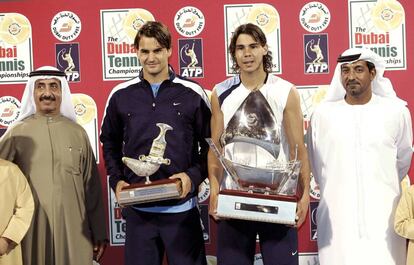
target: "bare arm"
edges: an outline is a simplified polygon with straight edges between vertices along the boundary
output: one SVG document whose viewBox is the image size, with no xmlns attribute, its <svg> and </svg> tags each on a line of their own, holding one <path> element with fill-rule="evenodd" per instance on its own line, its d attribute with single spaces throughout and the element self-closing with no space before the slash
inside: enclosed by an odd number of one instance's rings
<svg viewBox="0 0 414 265">
<path fill-rule="evenodd" d="M 222 178 L 223 170 L 221 165 L 219 161 L 212 150 L 210 149 L 208 153 L 208 175 L 210 183 L 210 197 L 209 212 L 213 217 L 213 218 L 217 219 L 216 215 L 217 205 L 217 198 L 219 191 L 219 184 Z M 223 114 L 220 108 L 218 97 L 216 91 L 213 91 L 211 98 L 212 113 L 211 122 L 211 137 L 216 146 L 221 150 L 221 147 L 219 141 L 221 135 L 224 129 L 224 125 Z"/>
<path fill-rule="evenodd" d="M 297 221 L 297 226 L 300 227 L 305 219 L 309 204 L 310 168 L 306 148 L 304 142 L 303 115 L 300 106 L 300 100 L 299 95 L 295 87 L 293 87 L 290 92 L 287 101 L 283 116 L 283 124 L 289 145 L 290 150 L 289 151 L 290 159 L 293 159 L 295 155 L 295 146 L 297 145 L 298 160 L 300 160 L 302 165 L 301 166 L 299 184 L 303 192 L 302 196 L 298 204 L 297 211 L 298 220 Z"/>
</svg>

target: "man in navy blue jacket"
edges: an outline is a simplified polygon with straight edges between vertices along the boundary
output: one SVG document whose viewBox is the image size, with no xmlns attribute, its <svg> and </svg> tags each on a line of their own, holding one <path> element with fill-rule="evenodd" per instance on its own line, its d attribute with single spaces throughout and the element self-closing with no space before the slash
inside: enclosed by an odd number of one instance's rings
<svg viewBox="0 0 414 265">
<path fill-rule="evenodd" d="M 197 193 L 199 184 L 207 177 L 207 158 L 208 146 L 204 139 L 210 136 L 210 122 L 211 114 L 209 100 L 202 87 L 196 83 L 177 76 L 169 65 L 168 60 L 171 55 L 171 36 L 166 26 L 159 22 L 147 22 L 138 31 L 134 43 L 142 69 L 138 77 L 120 84 L 113 89 L 109 98 L 103 123 L 100 139 L 103 144 L 104 157 L 111 187 L 115 190 L 117 198 L 121 189 L 132 183 L 144 182 L 145 178 L 136 175 L 121 162 L 123 156 L 136 158 L 140 155 L 149 153 L 153 140 L 160 133 L 156 123 L 166 123 L 174 128 L 166 134 L 167 145 L 164 156 L 172 161 L 170 165 L 163 165 L 151 176 L 151 180 L 169 179 L 180 179 L 182 183 L 182 195 L 180 199 L 169 200 L 136 205 L 124 208 L 123 213 L 126 219 L 125 265 L 161 265 L 165 250 L 169 265 L 191 265 L 206 264 L 204 244 L 197 203 Z"/>
</svg>

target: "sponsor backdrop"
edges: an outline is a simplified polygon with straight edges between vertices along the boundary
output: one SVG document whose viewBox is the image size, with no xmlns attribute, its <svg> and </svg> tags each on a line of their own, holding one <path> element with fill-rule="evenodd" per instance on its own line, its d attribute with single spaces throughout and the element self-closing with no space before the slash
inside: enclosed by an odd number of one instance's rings
<svg viewBox="0 0 414 265">
<path fill-rule="evenodd" d="M 120 1 L 78 1 L 2 0 L 0 4 L 0 127 L 1 133 L 18 118 L 22 93 L 30 70 L 45 65 L 53 65 L 65 72 L 74 96 L 73 101 L 78 121 L 87 130 L 99 164 L 105 196 L 110 244 L 101 263 L 103 265 L 114 265 L 123 264 L 123 247 L 125 235 L 125 225 L 112 191 L 108 188 L 100 144 L 98 138 L 105 105 L 111 90 L 116 84 L 136 76 L 140 67 L 132 43 L 136 32 L 145 21 L 160 20 L 168 26 L 173 36 L 173 54 L 170 62 L 175 71 L 186 77 L 196 80 L 208 91 L 217 83 L 233 74 L 227 48 L 232 33 L 239 24 L 250 22 L 259 25 L 267 35 L 270 49 L 273 55 L 273 72 L 297 85 L 301 96 L 305 131 L 314 107 L 320 102 L 327 90 L 336 64 L 335 60 L 341 51 L 350 47 L 370 47 L 387 61 L 387 76 L 391 78 L 397 93 L 408 102 L 413 111 L 414 94 L 411 90 L 413 49 L 414 2 L 407 0 L 353 0 L 287 1 L 277 0 L 260 2 L 240 0 L 197 1 L 193 0 L 159 1 L 124 0 Z M 317 237 L 315 217 L 320 194 L 317 184 L 312 177 L 311 201 L 307 220 L 300 230 L 299 252 L 301 265 L 318 265 L 316 241 Z M 207 179 L 199 188 L 199 207 L 209 265 L 216 264 L 216 224 L 208 215 L 209 184 Z M 256 254 L 255 265 L 263 264 L 261 254 Z"/>
</svg>

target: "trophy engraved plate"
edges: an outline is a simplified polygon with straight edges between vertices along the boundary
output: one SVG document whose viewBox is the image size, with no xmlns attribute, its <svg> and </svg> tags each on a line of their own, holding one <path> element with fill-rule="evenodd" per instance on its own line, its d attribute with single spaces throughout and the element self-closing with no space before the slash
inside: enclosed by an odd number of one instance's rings
<svg viewBox="0 0 414 265">
<path fill-rule="evenodd" d="M 239 107 L 229 121 L 220 139 L 220 143 L 223 148 L 223 154 L 210 138 L 206 139 L 215 155 L 223 166 L 224 176 L 220 183 L 220 191 L 218 197 L 217 216 L 227 218 L 295 225 L 296 221 L 296 210 L 299 193 L 297 188 L 301 164 L 297 156 L 292 160 L 287 159 L 282 150 L 283 139 L 281 132 L 281 126 L 264 96 L 259 90 L 250 93 Z"/>
<path fill-rule="evenodd" d="M 250 204 L 242 202 L 236 202 L 235 205 L 235 210 L 244 211 L 249 211 L 263 213 L 267 213 L 278 214 L 279 208 L 280 207 L 274 206 L 265 205 L 261 204 L 262 205 L 256 204 Z"/>
<path fill-rule="evenodd" d="M 289 225 L 295 225 L 296 211 L 297 203 L 294 198 L 286 198 L 292 200 L 283 200 L 283 197 L 261 196 L 254 196 L 257 194 L 248 194 L 241 192 L 237 192 L 226 190 L 224 190 L 218 194 L 218 202 L 217 215 L 220 217 L 238 219 L 263 222 L 284 224 Z"/>
<path fill-rule="evenodd" d="M 154 139 L 148 156 L 144 155 L 140 155 L 138 159 L 126 157 L 122 158 L 123 163 L 133 172 L 138 176 L 146 177 L 145 183 L 135 183 L 121 190 L 118 203 L 122 205 L 128 205 L 179 198 L 182 192 L 181 181 L 173 179 L 166 179 L 154 181 L 150 181 L 150 176 L 156 172 L 162 164 L 167 165 L 171 163 L 170 159 L 164 157 L 163 158 L 167 143 L 165 139 L 166 131 L 174 129 L 167 124 L 161 123 L 156 124 L 160 129 L 160 134 Z"/>
<path fill-rule="evenodd" d="M 126 187 L 120 192 L 119 199 L 122 203 L 122 205 L 128 205 L 158 201 L 177 198 L 181 195 L 181 181 L 176 179 L 168 179 L 164 180 L 155 181 L 149 184 L 131 184 L 130 186 Z"/>
</svg>

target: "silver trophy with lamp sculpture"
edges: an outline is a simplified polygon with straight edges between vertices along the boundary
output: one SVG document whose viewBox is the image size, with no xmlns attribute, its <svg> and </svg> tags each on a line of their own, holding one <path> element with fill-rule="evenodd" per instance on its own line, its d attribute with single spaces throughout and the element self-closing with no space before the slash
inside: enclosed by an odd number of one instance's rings
<svg viewBox="0 0 414 265">
<path fill-rule="evenodd" d="M 179 198 L 182 192 L 181 181 L 177 179 L 167 179 L 152 181 L 150 180 L 150 176 L 154 174 L 159 169 L 161 165 L 170 165 L 171 161 L 167 158 L 163 158 L 167 143 L 165 138 L 167 131 L 174 129 L 166 123 L 158 123 L 156 124 L 160 129 L 160 134 L 153 140 L 149 155 L 140 155 L 138 159 L 126 157 L 122 157 L 122 161 L 135 175 L 147 178 L 144 183 L 135 183 L 123 188 L 119 195 L 119 199 L 118 203 L 122 205 L 130 205 Z"/>
</svg>

